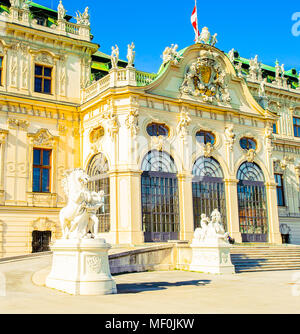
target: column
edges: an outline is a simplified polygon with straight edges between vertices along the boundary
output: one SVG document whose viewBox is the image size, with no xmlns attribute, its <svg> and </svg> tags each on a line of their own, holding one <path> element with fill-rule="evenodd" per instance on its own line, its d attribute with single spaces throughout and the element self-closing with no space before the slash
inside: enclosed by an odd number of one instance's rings
<svg viewBox="0 0 300 334">
<path fill-rule="evenodd" d="M 142 229 L 142 220 L 141 197 L 141 177 L 142 171 L 129 170 L 127 171 L 116 170 L 111 172 L 110 171 L 111 179 L 111 184 L 114 188 L 111 191 L 111 224 L 112 222 L 111 231 L 116 233 L 116 243 L 121 244 L 126 244 L 135 245 L 144 243 L 144 235 Z"/>
<path fill-rule="evenodd" d="M 225 186 L 226 205 L 227 213 L 227 217 L 228 231 L 231 237 L 234 238 L 236 243 L 241 243 L 242 241 L 241 232 L 240 234 L 239 213 L 238 201 L 237 190 L 237 184 L 239 181 L 235 179 L 226 179 L 224 180 Z"/>
<path fill-rule="evenodd" d="M 179 197 L 180 222 L 180 240 L 187 240 L 191 241 L 193 239 L 194 229 L 193 201 L 192 190 L 192 181 L 193 175 L 189 173 L 181 173 L 177 175 L 178 179 Z"/>
<path fill-rule="evenodd" d="M 282 244 L 282 240 L 280 230 L 279 218 L 278 213 L 277 198 L 276 183 L 274 182 L 268 182 L 266 183 L 267 205 L 268 216 L 269 230 L 269 243 L 276 244 Z"/>
</svg>

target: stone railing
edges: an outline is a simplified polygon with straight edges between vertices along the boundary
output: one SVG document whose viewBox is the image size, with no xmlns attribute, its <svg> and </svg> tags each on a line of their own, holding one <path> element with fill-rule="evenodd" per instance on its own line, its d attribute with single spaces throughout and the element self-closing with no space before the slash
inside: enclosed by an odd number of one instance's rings
<svg viewBox="0 0 300 334">
<path fill-rule="evenodd" d="M 92 83 L 91 85 L 87 87 L 82 90 L 82 102 L 85 102 L 91 99 L 105 91 L 106 89 L 111 88 L 121 87 L 128 86 L 145 86 L 151 83 L 157 76 L 156 74 L 152 74 L 144 72 L 136 71 L 135 67 L 129 67 L 125 68 L 119 69 L 114 69 L 110 70 L 109 74 L 97 81 Z"/>
<path fill-rule="evenodd" d="M 68 22 L 65 24 L 66 30 L 66 32 L 69 33 L 76 35 L 79 35 L 79 28 L 80 26 L 76 24 Z"/>
<path fill-rule="evenodd" d="M 66 21 L 67 20 L 57 20 L 49 27 L 45 25 L 38 24 L 37 19 L 32 18 L 31 14 L 29 9 L 22 9 L 15 7 L 10 7 L 9 13 L 5 12 L 0 12 L 0 21 L 2 21 L 19 24 L 24 26 L 31 27 L 38 30 L 71 37 L 75 39 L 89 41 L 91 40 L 90 26 L 82 24 L 78 24 Z"/>
<path fill-rule="evenodd" d="M 156 79 L 157 75 L 158 74 L 153 74 L 145 72 L 139 71 L 136 72 L 136 77 L 137 85 L 140 86 L 144 86 L 149 84 Z"/>
</svg>

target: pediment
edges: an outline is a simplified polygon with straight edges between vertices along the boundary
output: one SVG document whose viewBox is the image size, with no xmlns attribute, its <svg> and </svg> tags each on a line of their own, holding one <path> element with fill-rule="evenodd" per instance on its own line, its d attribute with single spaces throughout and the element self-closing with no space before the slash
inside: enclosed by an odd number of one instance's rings
<svg viewBox="0 0 300 334">
<path fill-rule="evenodd" d="M 261 107 L 251 94 L 246 82 L 243 78 L 239 78 L 234 67 L 225 53 L 212 46 L 198 43 L 189 47 L 178 53 L 178 58 L 171 59 L 163 64 L 156 80 L 146 87 L 146 92 L 150 94 L 162 96 L 182 101 L 189 101 L 202 105 L 215 106 L 228 109 L 233 109 L 242 113 L 248 113 L 253 115 L 274 116 L 273 114 Z"/>
</svg>

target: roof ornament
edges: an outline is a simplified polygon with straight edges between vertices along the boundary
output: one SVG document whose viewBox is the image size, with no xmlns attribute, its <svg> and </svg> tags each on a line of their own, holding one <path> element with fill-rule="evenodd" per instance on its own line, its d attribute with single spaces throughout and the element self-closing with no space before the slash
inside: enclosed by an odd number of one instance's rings
<svg viewBox="0 0 300 334">
<path fill-rule="evenodd" d="M 179 62 L 182 58 L 179 54 L 177 50 L 178 49 L 178 45 L 176 44 L 172 44 L 171 47 L 166 47 L 164 51 L 162 56 L 163 60 L 163 64 L 165 64 L 171 61 L 175 64 L 178 64 Z"/>
<path fill-rule="evenodd" d="M 57 10 L 58 14 L 58 20 L 64 20 L 65 14 L 66 16 L 66 11 L 62 3 L 62 0 L 60 0 Z"/>
<path fill-rule="evenodd" d="M 217 38 L 217 34 L 211 35 L 208 28 L 204 26 L 201 32 L 199 37 L 197 38 L 196 43 L 200 43 L 207 44 L 213 46 L 218 42 Z"/>
<path fill-rule="evenodd" d="M 112 45 L 111 61 L 112 65 L 112 69 L 116 69 L 118 68 L 119 52 L 119 48 L 116 44 L 115 47 L 113 46 Z"/>
<path fill-rule="evenodd" d="M 127 57 L 128 63 L 127 67 L 133 67 L 133 65 L 135 58 L 135 51 L 133 51 L 135 47 L 134 43 L 133 42 L 129 45 L 128 46 Z"/>
<path fill-rule="evenodd" d="M 86 7 L 84 12 L 82 14 L 78 11 L 77 11 L 75 19 L 77 20 L 77 24 L 88 26 L 90 26 L 90 16 L 88 12 L 89 11 L 89 7 Z"/>
</svg>

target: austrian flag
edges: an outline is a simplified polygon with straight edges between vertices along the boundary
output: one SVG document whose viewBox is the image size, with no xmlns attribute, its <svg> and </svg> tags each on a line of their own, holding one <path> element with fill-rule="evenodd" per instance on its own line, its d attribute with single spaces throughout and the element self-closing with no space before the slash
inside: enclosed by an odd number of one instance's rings
<svg viewBox="0 0 300 334">
<path fill-rule="evenodd" d="M 191 22 L 193 26 L 195 33 L 195 40 L 197 40 L 200 35 L 200 33 L 198 29 L 198 25 L 197 12 L 197 6 L 195 5 L 191 18 Z"/>
</svg>

